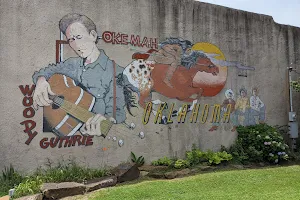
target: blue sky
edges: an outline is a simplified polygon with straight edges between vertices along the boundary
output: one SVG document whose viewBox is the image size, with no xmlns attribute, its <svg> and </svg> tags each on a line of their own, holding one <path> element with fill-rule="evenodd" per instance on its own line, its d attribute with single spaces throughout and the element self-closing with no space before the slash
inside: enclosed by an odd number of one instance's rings
<svg viewBox="0 0 300 200">
<path fill-rule="evenodd" d="M 300 27 L 300 0 L 200 0 L 200 1 L 224 6 L 228 7 L 242 10 L 256 13 L 268 15 L 272 16 L 275 22 L 282 24 L 290 25 Z"/>
</svg>

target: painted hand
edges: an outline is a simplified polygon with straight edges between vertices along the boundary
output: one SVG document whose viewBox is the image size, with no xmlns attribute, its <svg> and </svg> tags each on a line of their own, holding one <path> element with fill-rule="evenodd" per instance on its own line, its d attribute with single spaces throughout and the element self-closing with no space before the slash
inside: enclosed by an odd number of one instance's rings
<svg viewBox="0 0 300 200">
<path fill-rule="evenodd" d="M 109 119 L 112 123 L 116 124 L 116 120 L 112 117 L 109 118 Z"/>
<path fill-rule="evenodd" d="M 106 120 L 106 118 L 100 114 L 97 114 L 93 117 L 89 118 L 85 124 L 81 127 L 80 132 L 84 135 L 92 135 L 101 136 L 101 126 L 100 126 L 102 121 L 105 120 Z"/>
<path fill-rule="evenodd" d="M 101 136 L 101 122 L 105 120 L 106 120 L 106 118 L 100 114 L 98 114 L 93 117 L 89 118 L 85 124 L 81 127 L 80 132 L 84 135 L 90 135 Z M 115 119 L 111 117 L 109 120 L 114 123 L 116 123 L 116 121 Z"/>
<path fill-rule="evenodd" d="M 33 108 L 36 110 L 38 110 L 38 107 L 41 106 L 49 106 L 52 102 L 53 101 L 49 99 L 49 94 L 52 95 L 56 95 L 52 91 L 49 84 L 46 80 L 45 77 L 39 77 L 37 82 L 33 97 Z"/>
</svg>

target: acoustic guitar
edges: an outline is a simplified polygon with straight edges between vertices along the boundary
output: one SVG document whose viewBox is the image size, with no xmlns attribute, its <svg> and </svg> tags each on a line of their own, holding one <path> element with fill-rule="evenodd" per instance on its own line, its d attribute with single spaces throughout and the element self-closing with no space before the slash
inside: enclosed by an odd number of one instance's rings
<svg viewBox="0 0 300 200">
<path fill-rule="evenodd" d="M 56 94 L 55 96 L 49 95 L 49 97 L 53 102 L 52 106 L 44 106 L 44 118 L 54 134 L 61 137 L 66 136 L 73 136 L 89 118 L 90 118 L 96 115 L 91 112 L 95 103 L 95 97 L 89 93 L 85 91 L 80 87 L 76 85 L 75 81 L 68 77 L 64 75 L 58 74 L 54 74 L 48 81 L 52 90 Z M 105 138 L 107 135 L 113 124 L 109 119 L 101 121 L 100 127 L 102 136 Z"/>
</svg>

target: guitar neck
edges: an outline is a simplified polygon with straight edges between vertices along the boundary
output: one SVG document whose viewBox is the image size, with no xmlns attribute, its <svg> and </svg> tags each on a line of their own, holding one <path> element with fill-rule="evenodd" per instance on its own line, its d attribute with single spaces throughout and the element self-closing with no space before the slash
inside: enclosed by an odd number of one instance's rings
<svg viewBox="0 0 300 200">
<path fill-rule="evenodd" d="M 60 107 L 60 108 L 64 110 L 68 113 L 82 122 L 86 123 L 90 118 L 95 116 L 95 114 L 87 110 L 72 103 L 65 100 L 64 100 Z"/>
</svg>

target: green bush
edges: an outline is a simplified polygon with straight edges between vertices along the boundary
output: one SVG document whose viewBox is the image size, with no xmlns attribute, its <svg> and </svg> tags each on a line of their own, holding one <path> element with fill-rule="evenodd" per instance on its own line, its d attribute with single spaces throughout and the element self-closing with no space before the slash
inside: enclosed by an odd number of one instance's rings
<svg viewBox="0 0 300 200">
<path fill-rule="evenodd" d="M 187 160 L 179 159 L 175 162 L 174 167 L 174 168 L 179 169 L 184 168 L 188 168 L 190 165 L 188 161 Z"/>
<path fill-rule="evenodd" d="M 131 153 L 131 158 L 132 162 L 137 164 L 137 166 L 142 166 L 144 163 L 144 157 L 143 156 L 139 156 L 137 159 L 136 155 L 132 152 Z"/>
<path fill-rule="evenodd" d="M 186 160 L 182 159 L 178 159 L 178 160 L 165 157 L 164 157 L 152 162 L 152 165 L 156 165 L 167 166 L 178 169 L 183 168 L 188 168 L 188 167 L 197 165 L 203 163 L 208 163 L 212 165 L 217 165 L 225 161 L 229 161 L 233 158 L 232 155 L 224 151 L 220 152 L 214 152 L 210 150 L 204 152 L 198 149 L 197 149 L 195 145 L 193 145 L 192 150 L 186 152 Z"/>
<path fill-rule="evenodd" d="M 232 154 L 235 161 L 238 161 L 242 163 L 251 162 L 262 162 L 264 161 L 272 163 L 278 163 L 281 161 L 289 159 L 289 149 L 287 144 L 285 144 L 284 140 L 281 134 L 276 128 L 265 124 L 260 124 L 258 125 L 245 127 L 241 126 L 237 127 L 238 137 L 235 143 L 229 148 L 228 152 Z"/>
<path fill-rule="evenodd" d="M 215 153 L 211 152 L 207 153 L 207 157 L 208 161 L 210 164 L 214 164 L 218 165 L 219 164 L 223 161 L 228 161 L 232 160 L 232 155 L 227 153 L 228 152 L 223 151 L 221 152 L 217 152 Z"/>
<path fill-rule="evenodd" d="M 195 147 L 195 145 L 193 145 L 192 150 L 193 151 L 187 151 L 186 153 L 186 157 L 190 164 L 192 165 L 196 165 L 201 163 L 202 162 L 208 161 L 207 160 L 206 154 L 207 153 L 203 152 Z"/>
<path fill-rule="evenodd" d="M 161 158 L 155 161 L 152 161 L 151 164 L 155 166 L 167 166 L 171 167 L 174 166 L 176 160 L 168 158 L 169 157 L 165 157 Z"/>
<path fill-rule="evenodd" d="M 224 151 L 228 152 L 232 155 L 233 159 L 232 160 L 237 163 L 246 164 L 250 163 L 249 162 L 249 158 L 247 152 L 246 154 L 241 143 L 238 139 L 232 146 L 228 149 L 223 146 L 221 148 L 222 151 Z"/>
<path fill-rule="evenodd" d="M 192 151 L 190 151 L 186 152 L 187 161 L 188 161 L 191 166 L 201 164 L 199 163 L 207 162 L 210 164 L 214 164 L 218 165 L 219 164 L 223 161 L 229 161 L 232 159 L 232 155 L 227 153 L 226 151 L 218 152 L 214 152 L 210 150 L 204 152 L 198 149 L 193 145 Z"/>
</svg>

